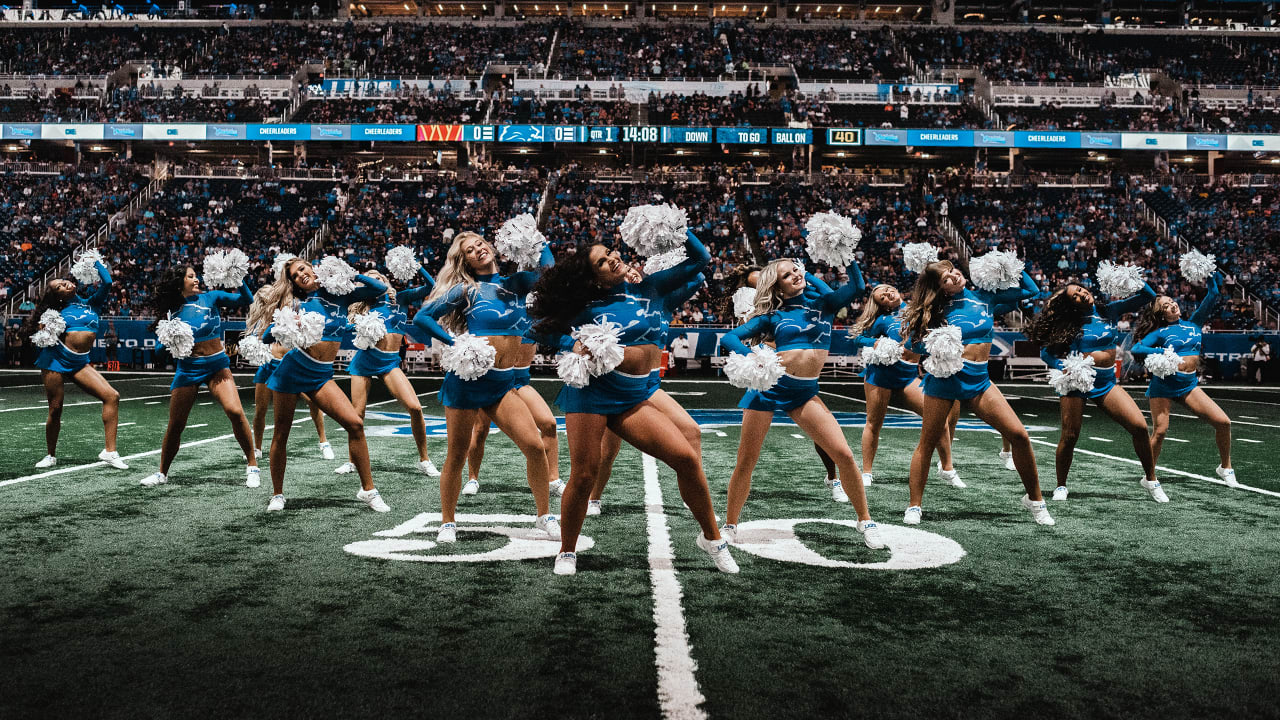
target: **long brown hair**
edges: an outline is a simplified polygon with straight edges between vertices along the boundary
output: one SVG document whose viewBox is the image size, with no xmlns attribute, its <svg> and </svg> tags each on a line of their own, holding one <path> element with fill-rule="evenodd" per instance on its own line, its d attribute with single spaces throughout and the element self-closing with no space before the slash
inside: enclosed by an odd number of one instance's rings
<svg viewBox="0 0 1280 720">
<path fill-rule="evenodd" d="M 38 301 L 35 308 L 31 313 L 24 324 L 22 330 L 23 334 L 28 335 L 35 333 L 40 329 L 40 318 L 44 312 L 50 309 L 60 311 L 66 307 L 77 291 L 73 290 L 70 294 L 64 294 L 50 283 Z"/>
<path fill-rule="evenodd" d="M 1140 310 L 1133 328 L 1133 336 L 1136 341 L 1140 341 L 1148 334 L 1169 324 L 1165 319 L 1160 309 L 1161 295 Z"/>
<path fill-rule="evenodd" d="M 468 285 L 468 304 L 471 290 L 478 286 L 475 274 L 467 262 L 462 249 L 463 242 L 470 239 L 483 240 L 482 236 L 475 232 L 465 231 L 456 234 L 446 254 L 445 262 L 436 278 L 436 284 L 426 301 L 427 303 L 445 296 L 455 285 Z M 441 320 L 441 325 L 455 334 L 466 332 L 467 328 L 464 309 L 448 313 Z"/>
<path fill-rule="evenodd" d="M 733 298 L 738 289 L 749 286 L 749 276 L 754 272 L 759 272 L 763 269 L 759 265 L 747 264 L 739 264 L 725 274 L 721 287 L 723 291 L 720 297 L 716 298 L 715 305 L 721 318 L 735 318 Z"/>
<path fill-rule="evenodd" d="M 1046 301 L 1043 308 L 1024 329 L 1027 338 L 1048 350 L 1052 355 L 1060 355 L 1066 352 L 1075 341 L 1082 337 L 1084 326 L 1088 323 L 1093 307 L 1074 301 L 1066 292 L 1076 285 L 1067 285 L 1054 292 Z"/>
<path fill-rule="evenodd" d="M 374 299 L 352 303 L 348 308 L 348 319 L 353 321 L 358 316 L 368 313 L 371 308 L 380 301 L 380 297 Z M 364 273 L 365 275 L 381 282 L 387 286 L 386 296 L 390 304 L 394 305 L 396 301 L 396 292 L 390 280 L 380 272 L 375 270 L 371 270 Z"/>
<path fill-rule="evenodd" d="M 892 287 L 885 284 L 875 285 L 867 296 L 862 310 L 850 328 L 849 333 L 851 337 L 861 336 L 882 315 L 894 312 L 883 308 L 874 299 L 875 291 L 882 287 Z"/>
<path fill-rule="evenodd" d="M 921 341 L 928 330 L 942 324 L 944 315 L 943 310 L 950 301 L 952 297 L 941 289 L 941 277 L 955 267 L 950 261 L 942 260 L 928 264 L 918 277 L 912 293 L 912 297 L 903 314 L 903 340 Z"/>
<path fill-rule="evenodd" d="M 272 283 L 258 290 L 251 305 L 246 322 L 246 333 L 260 334 L 271 324 L 275 311 L 291 304 L 295 298 L 295 287 L 290 276 L 290 269 L 297 264 L 308 262 L 301 258 L 292 258 L 285 263 L 279 277 Z"/>
<path fill-rule="evenodd" d="M 783 258 L 768 263 L 760 272 L 756 288 L 755 306 L 743 321 L 745 322 L 757 316 L 766 315 L 781 307 L 784 299 L 778 287 L 778 268 L 783 261 L 794 264 L 791 260 Z"/>
</svg>

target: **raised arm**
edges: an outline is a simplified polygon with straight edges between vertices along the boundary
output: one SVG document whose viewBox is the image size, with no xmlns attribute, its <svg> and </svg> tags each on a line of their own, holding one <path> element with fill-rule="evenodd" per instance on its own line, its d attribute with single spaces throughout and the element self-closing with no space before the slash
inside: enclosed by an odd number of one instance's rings
<svg viewBox="0 0 1280 720">
<path fill-rule="evenodd" d="M 688 300 L 694 296 L 697 292 L 706 282 L 706 278 L 704 274 L 700 273 L 683 286 L 665 297 L 664 302 L 665 309 L 669 312 L 673 312 L 678 309 Z"/>
<path fill-rule="evenodd" d="M 1145 282 L 1143 288 L 1137 293 L 1127 298 L 1118 299 L 1107 303 L 1104 308 L 1107 318 L 1113 321 L 1126 313 L 1134 312 L 1155 299 L 1158 294 Z"/>
<path fill-rule="evenodd" d="M 104 263 L 98 262 L 96 267 L 100 281 L 96 286 L 93 292 L 87 295 L 79 295 L 88 304 L 96 306 L 102 304 L 107 299 L 113 280 L 111 275 Z"/>
<path fill-rule="evenodd" d="M 834 291 L 822 296 L 821 301 L 824 310 L 834 313 L 844 306 L 848 305 L 865 290 L 866 286 L 858 264 L 853 262 L 846 270 L 849 280 Z"/>
<path fill-rule="evenodd" d="M 1158 330 L 1149 333 L 1139 341 L 1134 344 L 1129 350 L 1135 355 L 1149 355 L 1163 353 L 1163 339 Z"/>
<path fill-rule="evenodd" d="M 426 300 L 418 314 L 426 313 L 427 316 L 437 320 L 450 312 L 457 310 L 462 311 L 466 309 L 468 294 L 468 287 L 462 283 L 453 287 L 446 293 L 434 299 Z"/>
<path fill-rule="evenodd" d="M 406 329 L 410 331 L 410 335 L 416 340 L 428 344 L 432 338 L 438 339 L 447 345 L 451 345 L 455 342 L 453 336 L 446 330 L 433 318 L 424 311 L 417 312 L 412 322 Z"/>
<path fill-rule="evenodd" d="M 886 335 L 888 326 L 892 319 L 890 315 L 882 314 L 860 335 L 852 339 L 858 347 L 870 347 L 875 345 L 879 338 Z"/>
<path fill-rule="evenodd" d="M 371 300 L 380 296 L 387 291 L 388 286 L 384 283 L 368 276 L 361 274 L 354 278 L 362 284 L 357 286 L 354 290 L 342 298 L 347 303 Z"/>
<path fill-rule="evenodd" d="M 725 334 L 721 338 L 721 346 L 734 353 L 747 354 L 752 350 L 743 341 L 762 335 L 771 328 L 771 321 L 768 315 L 759 315 L 754 317 L 746 323 Z"/>
<path fill-rule="evenodd" d="M 253 293 L 246 280 L 244 280 L 238 292 L 234 293 L 217 290 L 209 292 L 215 305 L 228 308 L 237 307 L 245 307 L 252 303 L 253 297 Z"/>
<path fill-rule="evenodd" d="M 563 352 L 572 352 L 575 345 L 575 341 L 571 336 L 566 334 L 549 335 L 538 333 L 532 326 L 522 335 L 540 345 L 555 348 Z"/>
<path fill-rule="evenodd" d="M 434 279 L 424 267 L 419 267 L 419 273 L 424 280 L 424 284 L 413 288 L 408 288 L 397 292 L 397 304 L 406 309 L 414 303 L 418 302 L 430 294 L 435 285 Z"/>
<path fill-rule="evenodd" d="M 1040 358 L 1052 369 L 1061 369 L 1062 365 L 1062 360 L 1054 355 L 1046 348 L 1042 348 L 1040 352 Z"/>
<path fill-rule="evenodd" d="M 540 274 L 540 270 L 554 266 L 555 260 L 548 243 L 543 244 L 538 271 L 521 271 L 507 278 L 506 287 L 510 290 L 520 295 L 524 295 L 531 291 Z"/>
<path fill-rule="evenodd" d="M 1197 326 L 1202 326 L 1208 323 L 1221 297 L 1221 287 L 1222 277 L 1221 273 L 1215 273 L 1209 280 L 1206 296 L 1189 320 Z"/>
<path fill-rule="evenodd" d="M 692 231 L 686 230 L 686 259 L 674 267 L 655 273 L 647 278 L 645 282 L 651 285 L 658 296 L 664 296 L 679 288 L 691 280 L 706 267 L 710 260 L 710 254 L 705 247 Z"/>
</svg>

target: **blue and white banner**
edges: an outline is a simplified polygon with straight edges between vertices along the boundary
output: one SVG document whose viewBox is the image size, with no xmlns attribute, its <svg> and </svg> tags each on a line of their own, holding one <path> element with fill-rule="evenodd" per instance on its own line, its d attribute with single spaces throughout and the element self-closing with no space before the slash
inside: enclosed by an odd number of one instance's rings
<svg viewBox="0 0 1280 720">
<path fill-rule="evenodd" d="M 1091 132 L 1085 131 L 1080 134 L 1081 140 L 1080 147 L 1088 149 L 1099 149 L 1103 150 L 1120 149 L 1122 145 L 1121 133 L 1111 133 Z"/>
<path fill-rule="evenodd" d="M 416 140 L 416 125 L 356 125 L 350 126 L 350 139 L 355 140 L 375 140 L 405 142 L 411 142 Z"/>
<path fill-rule="evenodd" d="M 1186 150 L 1224 150 L 1228 149 L 1228 136 L 1223 134 L 1187 134 Z"/>
<path fill-rule="evenodd" d="M 1181 151 L 1187 149 L 1187 135 L 1178 133 L 1122 133 L 1122 149 L 1149 150 L 1172 150 Z"/>
<path fill-rule="evenodd" d="M 173 141 L 180 140 L 206 140 L 206 125 L 202 124 L 183 123 L 179 124 L 161 124 L 154 123 L 143 125 L 143 138 L 149 140 Z"/>
<path fill-rule="evenodd" d="M 327 95 L 381 95 L 389 91 L 394 91 L 400 87 L 400 81 L 395 79 L 325 79 L 321 85 L 321 91 Z"/>
<path fill-rule="evenodd" d="M 890 129 L 868 128 L 864 131 L 862 139 L 864 144 L 870 146 L 904 146 L 908 144 L 908 130 Z"/>
<path fill-rule="evenodd" d="M 144 138 L 144 124 L 134 123 L 132 124 L 108 124 L 105 126 L 104 139 L 111 140 L 139 140 Z"/>
<path fill-rule="evenodd" d="M 248 138 L 247 126 L 243 124 L 211 124 L 206 127 L 206 140 L 243 140 Z"/>
<path fill-rule="evenodd" d="M 974 133 L 974 146 L 981 147 L 1014 147 L 1015 140 L 1014 133 L 1006 131 L 976 130 Z"/>
<path fill-rule="evenodd" d="M 41 136 L 44 140 L 103 140 L 105 126 L 100 124 L 43 124 Z"/>
<path fill-rule="evenodd" d="M 14 139 L 23 140 L 40 139 L 42 135 L 41 124 L 35 123 L 25 123 L 17 124 L 3 123 L 2 130 L 3 139 Z"/>
<path fill-rule="evenodd" d="M 1017 147 L 1036 148 L 1046 147 L 1053 148 L 1080 148 L 1080 133 L 1076 132 L 1052 131 L 1015 131 L 1015 143 Z"/>
<path fill-rule="evenodd" d="M 716 142 L 726 144 L 753 144 L 760 145 L 767 144 L 769 140 L 768 130 L 764 128 L 732 127 L 721 127 L 715 129 Z"/>
<path fill-rule="evenodd" d="M 663 126 L 661 130 L 661 142 L 665 143 L 682 144 L 711 143 L 713 138 L 713 128 Z"/>
<path fill-rule="evenodd" d="M 974 147 L 974 131 L 966 130 L 908 130 L 908 145 L 926 147 Z"/>
<path fill-rule="evenodd" d="M 502 142 L 526 142 L 530 143 L 561 142 L 577 143 L 587 141 L 589 128 L 585 126 L 512 125 L 499 125 L 497 129 L 497 141 Z"/>
<path fill-rule="evenodd" d="M 255 124 L 247 126 L 248 139 L 255 140 L 312 140 L 310 131 L 311 126 L 306 124 Z"/>
</svg>

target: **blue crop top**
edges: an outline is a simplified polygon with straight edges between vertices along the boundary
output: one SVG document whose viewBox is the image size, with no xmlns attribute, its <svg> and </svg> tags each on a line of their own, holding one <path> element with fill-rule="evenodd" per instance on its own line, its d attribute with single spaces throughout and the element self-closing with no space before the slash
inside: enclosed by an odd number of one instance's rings
<svg viewBox="0 0 1280 720">
<path fill-rule="evenodd" d="M 253 295 L 248 285 L 245 281 L 237 293 L 213 290 L 186 298 L 185 303 L 175 312 L 169 313 L 169 318 L 183 321 L 192 327 L 195 342 L 222 338 L 222 320 L 218 307 L 243 307 L 252 303 Z"/>
<path fill-rule="evenodd" d="M 661 327 L 662 343 L 664 347 L 670 342 L 670 323 L 674 314 L 687 300 L 691 298 L 706 281 L 705 275 L 700 273 L 683 286 L 667 296 L 662 311 Z"/>
<path fill-rule="evenodd" d="M 879 315 L 873 323 L 859 336 L 854 341 L 860 347 L 872 347 L 880 337 L 886 337 L 898 343 L 902 343 L 901 329 L 902 325 L 900 314 L 902 302 L 894 313 L 886 313 Z"/>
<path fill-rule="evenodd" d="M 349 324 L 347 313 L 349 305 L 355 302 L 373 300 L 387 291 L 387 285 L 366 275 L 356 275 L 355 280 L 364 285 L 358 285 L 351 292 L 341 296 L 333 294 L 322 288 L 296 303 L 295 308 L 297 312 L 307 311 L 320 313 L 326 318 L 325 327 L 321 341 L 342 341 Z M 272 341 L 273 323 L 263 334 L 264 342 Z"/>
<path fill-rule="evenodd" d="M 1068 348 L 1064 355 L 1073 352 L 1084 354 L 1114 350 L 1120 343 L 1122 337 L 1116 323 L 1122 315 L 1134 311 L 1155 299 L 1157 293 L 1145 283 L 1143 289 L 1130 297 L 1109 302 L 1102 308 L 1103 314 L 1099 314 L 1096 308 L 1082 328 L 1082 333 Z M 1052 368 L 1061 369 L 1062 359 L 1052 354 L 1048 348 L 1043 348 L 1040 355 L 1042 360 Z"/>
<path fill-rule="evenodd" d="M 721 337 L 721 345 L 734 353 L 745 354 L 750 351 L 744 340 L 766 335 L 772 337 L 778 351 L 801 349 L 815 349 L 830 350 L 832 321 L 837 311 L 848 304 L 865 289 L 865 282 L 856 263 L 847 268 L 849 281 L 836 290 L 825 293 L 803 293 L 783 301 L 782 306 L 770 313 L 753 317 L 744 324 Z"/>
<path fill-rule="evenodd" d="M 1201 354 L 1202 326 L 1207 323 L 1220 297 L 1220 274 L 1215 274 L 1210 283 L 1205 298 L 1189 320 L 1182 320 L 1149 333 L 1131 348 L 1133 355 L 1148 355 L 1162 353 L 1165 347 L 1172 347 L 1176 354 L 1181 357 L 1196 356 Z"/>
<path fill-rule="evenodd" d="M 951 299 L 944 309 L 944 324 L 960 328 L 963 345 L 987 344 L 994 342 L 994 315 L 991 308 L 1015 306 L 1025 298 L 1039 294 L 1039 288 L 1028 273 L 1024 270 L 1022 286 L 994 292 L 981 289 L 965 289 Z M 922 339 L 909 341 L 905 344 L 909 350 L 922 355 L 927 354 Z"/>
<path fill-rule="evenodd" d="M 462 311 L 465 315 L 468 332 L 480 336 L 522 336 L 528 328 L 527 314 L 524 310 L 525 299 L 539 275 L 534 271 L 524 271 L 508 276 L 494 274 L 478 275 L 474 286 L 463 284 L 456 285 L 443 295 L 425 303 L 419 313 L 437 320 L 451 312 Z M 544 245 L 541 257 L 541 267 L 548 267 L 555 263 L 549 246 Z"/>
<path fill-rule="evenodd" d="M 65 332 L 88 331 L 97 334 L 100 328 L 99 312 L 108 297 L 112 283 L 112 278 L 106 266 L 99 261 L 96 267 L 100 280 L 93 292 L 86 294 L 78 293 L 60 312 L 66 325 Z"/>
</svg>

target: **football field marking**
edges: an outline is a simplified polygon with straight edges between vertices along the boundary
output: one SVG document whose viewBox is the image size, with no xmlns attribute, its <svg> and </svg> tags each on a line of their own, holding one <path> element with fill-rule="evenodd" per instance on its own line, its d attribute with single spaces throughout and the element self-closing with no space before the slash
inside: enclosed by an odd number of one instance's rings
<svg viewBox="0 0 1280 720">
<path fill-rule="evenodd" d="M 438 534 L 442 513 L 422 513 L 392 529 L 373 533 L 383 539 L 353 542 L 343 547 L 344 551 L 359 556 L 388 560 L 439 563 L 518 561 L 554 558 L 559 551 L 560 544 L 551 540 L 544 531 L 532 527 L 538 516 L 532 515 L 500 514 L 457 514 L 458 533 L 476 533 L 505 536 L 508 542 L 502 547 L 482 552 L 462 554 L 422 554 L 440 546 L 434 540 L 406 537 L 415 534 Z M 576 547 L 579 552 L 592 548 L 595 544 L 591 537 L 580 534 Z M 464 523 L 491 523 L 479 525 Z"/>
<path fill-rule="evenodd" d="M 824 524 L 848 527 L 856 532 L 857 520 L 817 518 L 775 519 L 744 522 L 739 524 L 734 548 L 761 557 L 778 561 L 805 564 L 818 567 L 884 570 L 909 570 L 938 567 L 959 562 L 967 553 L 955 540 L 917 529 L 887 525 L 879 525 L 881 535 L 890 552 L 889 559 L 877 562 L 855 562 L 830 559 L 805 545 L 795 534 L 796 525 Z"/>
<path fill-rule="evenodd" d="M 1249 422 L 1242 420 L 1233 418 L 1232 422 L 1239 425 L 1265 427 L 1270 428 L 1280 428 L 1280 425 L 1257 422 Z M 1058 398 L 1029 396 L 1024 396 L 1025 399 L 1056 403 L 1060 400 Z M 1173 417 L 1189 419 L 1199 419 L 1196 415 L 1181 413 L 1171 412 L 1169 416 Z M 1139 409 L 1145 415 L 1150 416 L 1150 410 Z M 1022 413 L 1022 415 L 1034 417 L 1035 416 L 1028 413 Z M 1240 415 L 1239 418 L 1248 418 L 1253 416 L 1248 416 Z M 1092 417 L 1089 413 L 1082 416 L 1087 418 Z M 1223 399 L 1227 402 L 1234 402 L 1229 399 Z M 1277 404 L 1275 403 L 1263 403 L 1266 404 Z M 1249 402 L 1259 402 L 1257 401 L 1246 401 Z"/>
<path fill-rule="evenodd" d="M 654 602 L 655 640 L 655 660 L 657 671 L 659 703 L 664 719 L 704 720 L 707 716 L 700 706 L 705 700 L 696 680 L 696 664 L 692 657 L 682 606 L 682 592 L 674 565 L 674 555 L 655 458 L 646 454 L 642 459 L 649 545 L 648 550 L 651 583 Z"/>
<path fill-rule="evenodd" d="M 1089 436 L 1089 439 L 1100 442 L 1110 443 L 1114 440 L 1106 438 L 1094 436 Z"/>
</svg>

